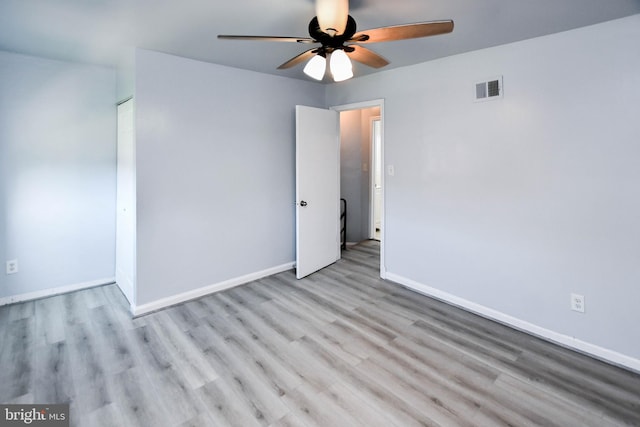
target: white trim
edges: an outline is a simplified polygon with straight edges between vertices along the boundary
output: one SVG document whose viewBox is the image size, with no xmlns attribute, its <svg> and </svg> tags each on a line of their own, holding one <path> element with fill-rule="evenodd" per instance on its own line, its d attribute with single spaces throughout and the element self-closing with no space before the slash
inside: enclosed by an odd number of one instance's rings
<svg viewBox="0 0 640 427">
<path fill-rule="evenodd" d="M 383 155 L 384 149 L 382 135 L 382 120 L 380 115 L 376 116 L 370 117 L 369 130 L 370 128 L 370 141 L 369 184 L 369 228 L 368 239 L 375 239 L 376 235 L 375 218 L 375 174 L 376 170 L 375 166 L 376 154 L 375 156 L 376 146 L 374 136 L 375 122 L 380 122 L 380 142 L 381 154 L 380 163 L 383 170 L 381 170 L 381 180 L 384 181 L 384 170 Z M 382 211 L 380 214 L 380 226 L 382 229 Z M 383 188 L 380 195 L 383 195 L 384 190 Z M 383 210 L 383 205 L 381 202 L 381 210 Z"/>
<path fill-rule="evenodd" d="M 640 373 L 640 360 L 572 337 L 536 325 L 498 311 L 442 291 L 387 271 L 386 277 L 389 281 L 395 282 L 421 294 L 434 298 L 511 327 L 551 342 L 570 348 L 615 365 L 621 366 Z"/>
<path fill-rule="evenodd" d="M 90 288 L 115 283 L 115 278 L 111 277 L 92 281 L 69 285 L 21 294 L 0 298 L 0 306 L 16 303 L 23 302 L 45 298 L 71 292 Z"/>
<path fill-rule="evenodd" d="M 140 316 L 171 306 L 207 295 L 225 290 L 241 285 L 249 283 L 256 280 L 290 270 L 294 267 L 295 262 L 290 262 L 279 266 L 231 279 L 225 281 L 189 291 L 179 294 L 164 298 L 148 303 L 139 306 L 131 305 L 131 312 L 134 317 Z"/>
<path fill-rule="evenodd" d="M 331 107 L 330 109 L 335 110 L 340 112 L 345 111 L 354 110 L 365 109 L 378 106 L 382 107 L 384 103 L 384 98 L 381 98 L 372 100 L 353 103 L 336 106 Z"/>
</svg>

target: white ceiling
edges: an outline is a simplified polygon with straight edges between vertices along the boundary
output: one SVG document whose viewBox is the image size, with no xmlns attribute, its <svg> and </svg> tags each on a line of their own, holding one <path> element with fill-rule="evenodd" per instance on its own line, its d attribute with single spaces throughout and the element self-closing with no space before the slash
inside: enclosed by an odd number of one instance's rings
<svg viewBox="0 0 640 427">
<path fill-rule="evenodd" d="M 135 46 L 204 61 L 240 68 L 304 79 L 301 66 L 288 70 L 276 70 L 280 64 L 308 48 L 302 44 L 219 40 L 215 37 L 219 34 L 268 35 L 277 36 L 308 36 L 307 26 L 314 13 L 314 0 L 0 0 L 0 50 L 15 52 L 50 58 L 116 66 L 122 48 Z M 437 58 L 553 33 L 640 13 L 640 0 L 351 0 L 350 12 L 361 30 L 383 26 L 452 18 L 455 24 L 454 33 L 427 38 L 367 45 L 392 63 L 383 69 L 409 65 Z M 355 70 L 357 76 L 377 71 L 357 63 Z"/>
</svg>

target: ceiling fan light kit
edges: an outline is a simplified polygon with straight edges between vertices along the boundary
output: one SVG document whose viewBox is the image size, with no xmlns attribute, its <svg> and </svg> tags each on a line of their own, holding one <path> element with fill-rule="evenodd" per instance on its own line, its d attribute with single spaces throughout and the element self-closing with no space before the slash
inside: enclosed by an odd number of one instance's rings
<svg viewBox="0 0 640 427">
<path fill-rule="evenodd" d="M 330 68 L 334 81 L 337 82 L 343 81 L 353 77 L 352 63 L 343 49 L 337 49 L 332 52 L 330 56 Z"/>
<path fill-rule="evenodd" d="M 314 79 L 319 81 L 323 79 L 326 69 L 326 58 L 320 55 L 316 55 L 312 57 L 304 68 L 303 71 L 306 75 Z"/>
<path fill-rule="evenodd" d="M 453 32 L 453 20 L 434 21 L 383 27 L 357 32 L 355 20 L 348 14 L 348 0 L 316 0 L 316 16 L 309 23 L 309 37 L 283 37 L 265 36 L 219 35 L 219 39 L 245 40 L 283 42 L 294 42 L 304 44 L 321 44 L 320 48 L 312 48 L 305 51 L 279 66 L 278 69 L 290 68 L 308 60 L 303 72 L 314 80 L 322 80 L 327 68 L 327 54 L 329 65 L 334 81 L 339 82 L 353 77 L 353 70 L 351 59 L 371 67 L 380 68 L 390 64 L 387 60 L 376 53 L 360 45 L 362 43 L 373 43 L 418 38 Z"/>
</svg>

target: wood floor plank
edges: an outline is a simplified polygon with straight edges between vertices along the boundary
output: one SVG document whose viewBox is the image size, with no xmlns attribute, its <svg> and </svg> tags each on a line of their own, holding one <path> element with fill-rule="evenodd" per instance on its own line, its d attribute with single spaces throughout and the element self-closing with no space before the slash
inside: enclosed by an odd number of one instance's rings
<svg viewBox="0 0 640 427">
<path fill-rule="evenodd" d="M 235 359 L 240 361 L 245 366 L 251 367 L 255 374 L 264 378 L 265 382 L 271 384 L 272 388 L 280 395 L 295 389 L 302 384 L 301 378 L 289 369 L 285 362 L 280 358 L 275 357 L 263 347 L 254 339 L 252 334 L 242 329 L 238 328 L 236 324 L 232 323 L 231 319 L 209 317 L 206 324 L 219 333 L 219 336 L 223 338 L 225 345 L 232 352 Z M 217 345 L 215 341 L 210 344 Z"/>
<path fill-rule="evenodd" d="M 158 405 L 171 409 L 167 411 L 167 421 L 172 425 L 178 425 L 197 417 L 202 412 L 197 402 L 194 391 L 187 382 L 185 375 L 175 367 L 169 353 L 154 329 L 148 326 L 143 326 L 129 332 L 133 336 L 132 341 L 136 343 L 136 356 L 139 361 L 140 372 L 145 376 L 147 385 L 154 391 L 153 395 Z"/>
<path fill-rule="evenodd" d="M 337 320 L 328 325 L 326 329 L 328 333 L 332 333 L 339 341 L 343 349 L 347 352 L 363 359 L 370 357 L 378 351 L 385 343 L 380 341 L 356 328 L 350 323 L 341 320 Z"/>
<path fill-rule="evenodd" d="M 304 422 L 301 418 L 292 413 L 289 413 L 284 417 L 272 424 L 268 427 L 313 427 Z"/>
<path fill-rule="evenodd" d="M 293 341 L 305 334 L 297 325 L 296 322 L 288 322 L 280 317 L 280 312 L 269 309 L 269 301 L 262 304 L 258 307 L 252 309 L 248 312 L 255 316 L 254 320 L 259 320 L 277 334 L 290 341 Z"/>
<path fill-rule="evenodd" d="M 166 410 L 166 418 L 164 422 L 170 425 L 180 425 L 198 416 L 203 410 L 200 406 L 195 393 L 188 385 L 179 371 L 172 367 L 162 372 L 161 376 L 156 373 L 153 369 L 146 369 L 142 364 L 142 369 L 146 375 L 147 379 L 145 383 L 154 389 L 154 398 L 157 405 L 162 405 Z"/>
<path fill-rule="evenodd" d="M 333 302 L 329 299 L 315 293 L 310 289 L 304 289 L 305 296 L 314 303 L 336 314 L 341 319 L 352 324 L 355 328 L 360 330 L 371 336 L 376 338 L 383 342 L 388 342 L 394 339 L 396 336 L 394 332 L 370 319 L 360 315 L 354 311 L 341 307 Z"/>
<path fill-rule="evenodd" d="M 320 426 L 338 426 L 342 425 L 349 426 L 366 426 L 361 421 L 354 417 L 351 413 L 336 405 L 333 402 L 327 395 L 307 384 L 300 386 L 295 392 L 283 396 L 284 401 L 296 417 L 300 419 L 307 425 Z"/>
<path fill-rule="evenodd" d="M 379 406 L 389 413 L 395 423 L 408 426 L 415 426 L 434 427 L 438 424 L 426 414 L 420 412 L 388 390 L 385 384 L 371 371 L 356 370 L 332 354 L 321 346 L 314 340 L 305 336 L 299 343 L 306 349 L 308 353 L 313 355 L 324 364 L 326 368 L 340 375 L 340 379 L 345 385 L 354 389 L 363 391 Z"/>
<path fill-rule="evenodd" d="M 80 426 L 107 427 L 133 425 L 130 420 L 125 421 L 122 417 L 122 413 L 115 402 L 92 411 L 84 413 L 80 413 L 79 410 L 71 410 L 70 421 L 71 425 Z"/>
<path fill-rule="evenodd" d="M 316 305 L 303 294 L 298 291 L 297 287 L 293 285 L 297 279 L 293 275 L 286 272 L 260 280 L 265 284 L 265 289 L 269 291 L 277 300 L 287 304 L 292 307 L 298 307 L 303 310 L 310 316 L 324 322 L 331 322 L 337 319 L 336 314 L 324 307 Z"/>
<path fill-rule="evenodd" d="M 74 398 L 75 390 L 73 386 L 72 379 L 68 348 L 67 344 L 63 340 L 50 344 L 36 347 L 35 369 L 34 376 L 34 399 L 39 402 L 48 403 L 70 403 Z"/>
<path fill-rule="evenodd" d="M 184 304 L 195 316 L 199 318 L 207 316 L 211 311 L 211 307 L 205 302 L 205 298 L 199 298 L 194 300 L 188 301 Z"/>
<path fill-rule="evenodd" d="M 170 316 L 165 311 L 157 315 L 154 322 L 149 325 L 155 330 L 157 336 L 168 353 L 172 364 L 184 377 L 187 383 L 191 389 L 196 389 L 209 382 L 213 381 L 219 377 L 219 373 L 211 366 L 206 357 L 195 344 L 192 339 L 179 328 Z"/>
<path fill-rule="evenodd" d="M 109 390 L 105 368 L 106 364 L 103 358 L 96 340 L 96 335 L 91 322 L 82 320 L 67 325 L 67 339 L 70 363 L 73 368 L 71 374 L 76 390 L 76 399 L 80 401 L 83 408 L 88 412 L 95 411 L 102 407 L 112 403 L 113 399 Z"/>
<path fill-rule="evenodd" d="M 300 338 L 306 334 L 305 328 L 309 325 L 315 324 L 304 317 L 299 317 L 291 307 L 276 300 L 270 300 L 264 302 L 261 306 L 261 311 L 258 315 L 269 320 L 265 323 L 272 324 L 277 321 L 278 327 L 276 328 L 282 336 L 291 342 Z"/>
<path fill-rule="evenodd" d="M 416 391 L 416 395 L 425 398 L 433 405 L 433 411 L 443 412 L 438 420 L 447 424 L 465 424 L 472 420 L 477 425 L 530 425 L 529 421 L 520 414 L 511 411 L 495 400 L 487 397 L 487 391 L 492 387 L 495 377 L 490 374 L 482 373 L 483 367 L 465 366 L 435 352 L 416 347 L 411 348 L 411 343 L 407 341 L 400 345 L 401 338 L 384 349 L 380 350 L 371 360 L 379 371 L 386 371 L 397 378 L 397 382 L 406 384 L 404 391 L 409 387 Z M 441 416 L 454 418 L 448 422 L 443 420 Z"/>
<path fill-rule="evenodd" d="M 556 374 L 568 374 L 572 377 L 579 377 L 582 382 L 579 386 L 600 391 L 604 395 L 612 398 L 616 401 L 621 401 L 640 412 L 640 407 L 636 398 L 640 393 L 640 387 L 629 374 L 628 371 L 615 366 L 603 364 L 602 362 L 589 358 L 585 358 L 581 355 L 568 349 L 558 346 L 551 346 L 539 339 L 532 338 L 527 345 L 527 354 L 531 357 L 535 356 L 538 364 L 543 364 L 547 369 L 553 368 Z"/>
<path fill-rule="evenodd" d="M 273 296 L 272 303 L 277 305 L 286 307 L 286 310 L 295 311 L 296 315 L 302 319 L 308 319 L 319 324 L 332 322 L 338 318 L 335 315 L 327 311 L 314 306 L 307 300 L 296 294 L 294 288 L 291 288 L 287 282 L 280 276 L 273 276 L 272 278 L 262 279 L 265 286 L 265 290 Z"/>
<path fill-rule="evenodd" d="M 259 298 L 263 300 L 262 302 L 271 301 L 272 297 L 269 293 L 264 291 L 264 285 L 260 279 L 255 281 L 239 287 L 237 287 L 238 291 L 244 292 L 252 294 L 254 298 Z"/>
<path fill-rule="evenodd" d="M 280 399 L 285 392 L 281 384 L 274 378 L 266 378 L 259 369 L 254 366 L 245 364 L 237 358 L 237 354 L 225 342 L 224 336 L 217 330 L 206 325 L 202 325 L 192 331 L 194 340 L 199 344 L 202 352 L 207 355 L 210 362 L 220 374 L 224 380 L 245 402 L 261 425 L 267 425 L 283 417 L 288 411 Z"/>
<path fill-rule="evenodd" d="M 221 298 L 222 293 L 216 293 L 216 294 L 205 296 L 203 300 L 210 308 L 210 312 L 220 315 L 238 314 L 238 312 L 229 305 L 226 301 Z"/>
<path fill-rule="evenodd" d="M 523 367 L 520 372 L 528 372 L 528 377 L 535 379 L 537 388 L 543 386 L 548 393 L 559 396 L 568 396 L 570 401 L 589 407 L 599 407 L 603 414 L 620 416 L 622 418 L 632 417 L 640 412 L 640 406 L 637 401 L 637 396 L 629 396 L 624 393 L 619 393 L 601 385 L 595 388 L 591 382 L 591 378 L 580 374 L 571 376 L 560 377 L 557 370 L 537 358 L 524 355 L 519 360 L 519 364 Z"/>
<path fill-rule="evenodd" d="M 195 417 L 179 425 L 179 427 L 193 427 L 214 426 L 221 426 L 221 424 L 213 420 L 209 414 L 205 413 L 201 413 Z"/>
<path fill-rule="evenodd" d="M 24 317 L 20 316 L 9 323 L 7 334 L 5 336 L 0 353 L 0 366 L 4 367 L 0 371 L 0 401 L 9 401 L 27 394 L 33 395 L 33 380 L 35 375 L 35 371 L 36 344 L 34 339 L 35 335 L 35 319 L 32 317 Z"/>
<path fill-rule="evenodd" d="M 296 317 L 292 312 L 285 307 L 272 301 L 268 304 L 272 304 L 278 312 L 278 316 L 284 323 L 289 324 L 296 322 L 302 326 L 300 329 L 305 331 L 297 336 L 296 340 L 302 339 L 306 335 L 310 335 L 326 344 L 336 354 L 349 363 L 355 365 L 363 359 L 355 353 L 347 349 L 335 332 L 335 328 L 333 323 L 325 324 L 326 323 L 318 324 L 301 317 Z"/>
<path fill-rule="evenodd" d="M 125 425 L 148 426 L 156 426 L 167 425 L 168 414 L 166 406 L 158 404 L 158 401 L 144 373 L 140 367 L 135 367 L 117 373 L 110 378 L 110 385 L 114 391 L 114 396 L 116 404 Z M 76 414 L 71 414 L 72 419 L 78 416 Z"/>
<path fill-rule="evenodd" d="M 124 328 L 121 328 L 119 323 L 112 313 L 112 309 L 106 305 L 95 307 L 91 312 L 92 327 L 99 333 L 93 334 L 95 345 L 105 362 L 105 367 L 108 373 L 118 373 L 135 367 L 135 362 L 132 356 L 132 351 L 127 338 Z"/>
<path fill-rule="evenodd" d="M 392 394 L 418 411 L 425 414 L 438 425 L 457 425 L 461 427 L 472 427 L 475 425 L 469 420 L 476 408 L 472 405 L 461 405 L 459 399 L 445 399 L 442 388 L 435 387 L 433 383 L 429 384 L 425 387 L 408 380 L 407 376 L 398 374 L 397 367 L 375 363 L 369 359 L 361 363 L 357 368 L 364 375 L 368 372 L 375 372 L 377 380 L 381 381 Z"/>
<path fill-rule="evenodd" d="M 233 387 L 227 384 L 225 378 L 220 378 L 215 381 L 209 383 L 196 390 L 197 395 L 198 395 L 207 411 L 209 417 L 213 422 L 212 426 L 249 427 L 259 427 L 264 425 L 262 414 L 257 412 L 251 405 L 247 404 L 242 395 L 238 395 Z"/>
<path fill-rule="evenodd" d="M 339 381 L 323 392 L 331 401 L 333 406 L 337 405 L 349 413 L 367 427 L 401 427 L 401 425 L 395 423 L 393 419 L 387 416 L 386 412 L 380 409 L 374 404 L 363 394 L 348 388 L 340 381 Z"/>
<path fill-rule="evenodd" d="M 514 408 L 520 413 L 524 414 L 537 425 L 554 426 L 560 426 L 578 425 L 586 427 L 607 426 L 612 424 L 603 419 L 602 414 L 577 405 L 573 405 L 543 391 L 509 375 L 504 374 L 497 379 L 492 390 L 492 395 L 496 396 L 503 404 Z"/>
<path fill-rule="evenodd" d="M 124 330 L 132 329 L 138 326 L 145 320 L 144 318 L 132 319 L 129 310 L 129 304 L 120 289 L 116 286 L 99 286 L 101 287 L 91 288 L 94 300 L 90 302 L 99 306 L 105 306 L 108 310 L 112 320 L 117 325 Z"/>
<path fill-rule="evenodd" d="M 3 307 L 3 310 L 8 310 L 8 320 L 9 322 L 26 319 L 32 319 L 35 315 L 35 301 L 29 301 L 9 305 Z"/>
<path fill-rule="evenodd" d="M 56 296 L 39 300 L 34 302 L 35 307 L 36 329 L 36 340 L 42 343 L 51 344 L 65 340 L 65 326 L 66 322 L 64 318 L 57 313 L 64 311 L 64 296 Z"/>
<path fill-rule="evenodd" d="M 145 325 L 134 329 L 132 333 L 132 339 L 136 343 L 136 347 L 138 352 L 138 356 L 145 366 L 148 366 L 158 373 L 162 373 L 167 370 L 173 368 L 173 360 L 170 352 L 157 332 L 151 325 Z"/>
<path fill-rule="evenodd" d="M 342 310 L 352 311 L 362 303 L 355 298 L 352 298 L 348 295 L 344 293 L 338 293 L 333 290 L 331 285 L 335 283 L 334 279 L 318 273 L 309 276 L 309 277 L 302 287 L 306 290 L 310 290 L 316 295 L 331 303 L 330 307 L 335 305 Z"/>
<path fill-rule="evenodd" d="M 226 294 L 244 306 L 250 309 L 259 306 L 263 303 L 270 300 L 271 298 L 263 293 L 258 287 L 254 286 L 239 286 L 229 290 Z"/>
<path fill-rule="evenodd" d="M 0 403 L 70 403 L 71 426 L 206 426 L 279 427 L 369 426 L 376 427 L 438 426 L 536 426 L 589 427 L 640 426 L 640 374 L 609 365 L 411 291 L 379 278 L 379 243 L 372 241 L 349 247 L 337 263 L 300 281 L 291 270 L 132 319 L 125 298 L 114 284 L 0 308 Z"/>
<path fill-rule="evenodd" d="M 281 364 L 300 378 L 317 388 L 324 389 L 330 386 L 335 380 L 330 372 L 323 371 L 322 367 L 313 358 L 306 355 L 299 348 L 294 346 L 284 337 L 278 334 L 274 334 L 272 330 L 259 321 L 251 317 L 245 318 L 238 316 L 229 316 L 229 321 L 237 330 L 250 335 L 255 344 L 262 348 Z M 211 326 L 216 326 L 214 321 Z"/>
<path fill-rule="evenodd" d="M 198 327 L 200 323 L 197 315 L 189 308 L 195 304 L 190 304 L 186 303 L 167 308 L 166 313 L 172 318 L 175 323 L 181 330 L 186 331 L 193 328 Z"/>
</svg>

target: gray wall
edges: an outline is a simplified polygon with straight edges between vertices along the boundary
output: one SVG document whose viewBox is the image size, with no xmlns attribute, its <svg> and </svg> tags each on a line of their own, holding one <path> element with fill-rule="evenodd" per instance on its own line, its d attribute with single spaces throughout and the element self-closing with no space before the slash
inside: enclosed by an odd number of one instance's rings
<svg viewBox="0 0 640 427">
<path fill-rule="evenodd" d="M 364 160 L 362 150 L 362 128 L 361 124 L 362 116 L 362 110 L 353 110 L 340 113 L 340 193 L 341 197 L 347 201 L 347 242 L 359 242 L 367 237 L 363 235 L 362 214 L 366 206 L 362 206 L 362 182 L 366 177 L 362 170 L 362 164 Z"/>
<path fill-rule="evenodd" d="M 624 19 L 563 33 L 456 56 L 361 78 L 327 89 L 329 105 L 341 105 L 368 99 L 385 98 L 385 162 L 395 166 L 395 177 L 386 176 L 386 269 L 391 277 L 512 320 L 633 358 L 640 368 L 640 333 L 633 326 L 640 324 L 640 261 L 640 167 L 640 123 L 638 116 L 640 101 L 640 57 L 637 42 L 640 38 L 640 15 Z M 474 81 L 498 75 L 504 75 L 504 100 L 474 103 L 473 99 Z M 569 311 L 569 301 L 572 291 L 586 296 L 586 314 Z"/>
<path fill-rule="evenodd" d="M 245 71 L 138 49 L 136 53 L 136 139 L 138 215 L 137 252 L 137 304 L 144 304 L 292 262 L 294 258 L 294 172 L 295 104 L 323 106 L 325 91 L 320 84 Z"/>
<path fill-rule="evenodd" d="M 55 61 L 4 52 L 0 52 L 0 259 L 3 268 L 0 274 L 0 297 L 16 296 L 58 288 L 114 280 L 115 193 L 115 147 L 116 122 L 115 109 L 116 79 L 114 69 Z M 19 273 L 5 276 L 4 261 L 18 258 Z"/>
<path fill-rule="evenodd" d="M 118 102 L 121 102 L 133 96 L 135 89 L 135 56 L 136 50 L 132 47 L 122 50 L 118 59 L 116 92 Z"/>
</svg>

